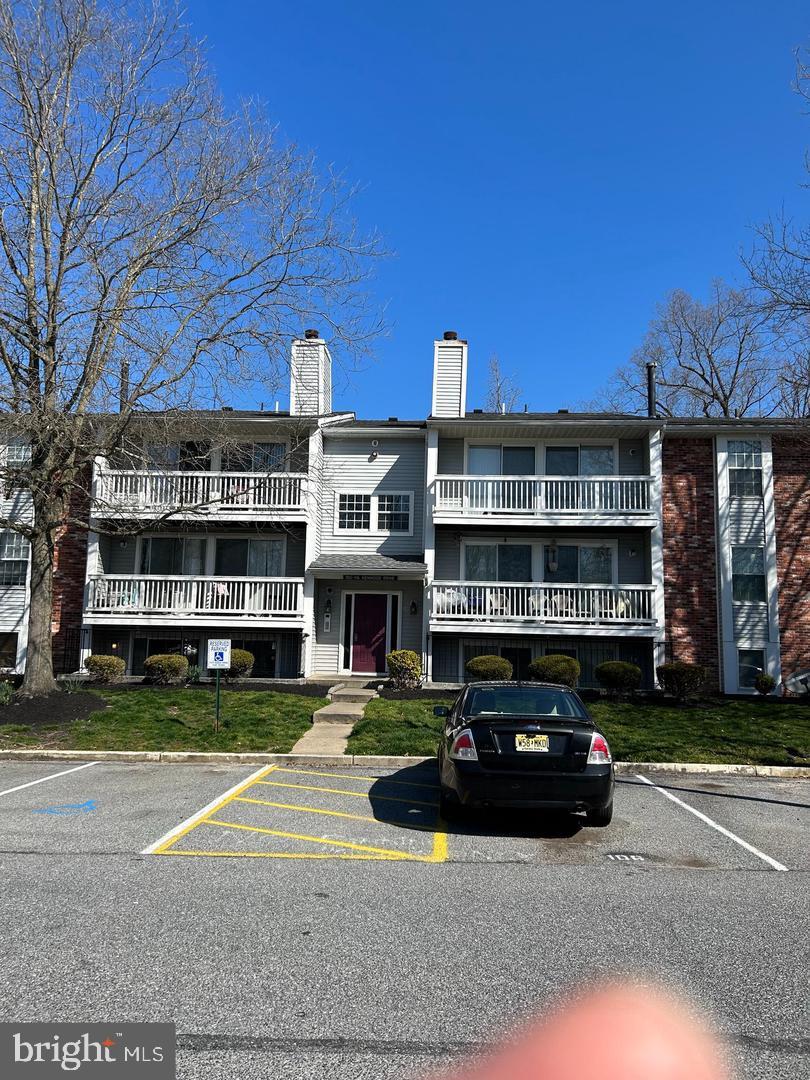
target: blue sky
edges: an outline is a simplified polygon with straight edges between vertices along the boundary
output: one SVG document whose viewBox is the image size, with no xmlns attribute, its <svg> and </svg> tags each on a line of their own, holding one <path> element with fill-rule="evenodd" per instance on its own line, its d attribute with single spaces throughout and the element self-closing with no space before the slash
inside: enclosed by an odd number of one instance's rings
<svg viewBox="0 0 810 1080">
<path fill-rule="evenodd" d="M 355 209 L 361 224 L 379 230 L 395 256 L 379 267 L 372 288 L 376 303 L 386 304 L 391 333 L 379 340 L 361 375 L 337 372 L 335 404 L 368 416 L 422 417 L 429 412 L 433 339 L 450 327 L 470 341 L 469 409 L 484 403 L 487 358 L 497 352 L 505 372 L 515 374 L 530 409 L 573 407 L 592 394 L 640 342 L 656 302 L 676 286 L 700 295 L 713 277 L 740 278 L 739 251 L 751 243 L 751 226 L 782 207 L 800 217 L 810 206 L 810 192 L 801 192 L 804 154 L 810 143 L 810 123 L 791 87 L 794 48 L 810 41 L 810 10 L 804 2 L 590 2 L 573 5 L 539 3 L 311 2 L 189 0 L 187 12 L 196 32 L 205 38 L 225 96 L 258 95 L 288 136 L 365 187 Z"/>
</svg>

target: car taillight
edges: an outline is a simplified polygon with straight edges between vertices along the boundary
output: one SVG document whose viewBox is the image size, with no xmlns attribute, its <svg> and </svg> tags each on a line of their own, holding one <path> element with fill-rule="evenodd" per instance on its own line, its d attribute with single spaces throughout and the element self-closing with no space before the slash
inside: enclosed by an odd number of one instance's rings
<svg viewBox="0 0 810 1080">
<path fill-rule="evenodd" d="M 587 762 L 589 764 L 607 764 L 612 762 L 611 754 L 606 739 L 600 734 L 594 732 L 591 739 L 591 744 Z"/>
<path fill-rule="evenodd" d="M 464 729 L 455 738 L 450 749 L 449 753 L 450 759 L 477 761 L 478 757 L 472 734 L 469 729 Z"/>
</svg>

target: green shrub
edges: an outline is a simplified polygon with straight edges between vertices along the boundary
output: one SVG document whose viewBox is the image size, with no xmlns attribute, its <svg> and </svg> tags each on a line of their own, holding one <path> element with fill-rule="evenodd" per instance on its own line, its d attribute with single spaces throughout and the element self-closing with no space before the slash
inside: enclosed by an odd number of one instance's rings
<svg viewBox="0 0 810 1080">
<path fill-rule="evenodd" d="M 10 706 L 13 702 L 15 691 L 13 683 L 4 679 L 3 681 L 0 681 L 0 706 Z"/>
<path fill-rule="evenodd" d="M 755 688 L 761 695 L 766 696 L 774 691 L 776 684 L 776 680 L 772 675 L 762 672 L 757 675 L 755 682 Z"/>
<path fill-rule="evenodd" d="M 512 679 L 513 668 L 511 663 L 506 659 L 500 656 L 487 654 L 474 657 L 469 660 L 464 669 L 470 678 L 477 681 L 503 681 Z"/>
<path fill-rule="evenodd" d="M 672 695 L 680 702 L 684 702 L 697 695 L 705 683 L 707 676 L 707 671 L 704 666 L 685 662 L 673 662 L 657 666 L 656 673 L 660 684 L 665 693 Z"/>
<path fill-rule="evenodd" d="M 639 666 L 629 662 L 617 661 L 607 661 L 596 666 L 594 670 L 595 678 L 601 686 L 612 694 L 620 697 L 632 693 L 638 689 L 641 683 L 642 672 Z"/>
<path fill-rule="evenodd" d="M 247 650 L 235 648 L 231 650 L 231 666 L 227 673 L 227 679 L 231 680 L 243 677 L 249 677 L 252 671 L 255 662 L 255 658 L 253 654 Z"/>
<path fill-rule="evenodd" d="M 551 654 L 536 659 L 529 664 L 528 669 L 529 676 L 532 680 L 560 684 L 573 688 L 577 685 L 581 670 L 580 664 L 575 658 L 560 654 Z"/>
<path fill-rule="evenodd" d="M 200 683 L 203 673 L 203 669 L 198 665 L 194 664 L 189 666 L 186 677 L 186 681 L 191 684 L 196 684 Z"/>
<path fill-rule="evenodd" d="M 124 675 L 126 670 L 126 663 L 121 656 L 98 654 L 88 656 L 84 666 L 93 680 L 99 683 L 109 684 L 116 681 Z"/>
<path fill-rule="evenodd" d="M 418 654 L 411 650 L 396 650 L 386 655 L 386 661 L 391 680 L 395 689 L 412 689 L 420 686 L 422 673 L 421 660 Z"/>
<path fill-rule="evenodd" d="M 144 671 L 146 676 L 151 682 L 161 685 L 180 683 L 184 682 L 187 676 L 189 664 L 187 657 L 177 654 L 156 654 L 146 658 L 144 662 Z"/>
</svg>

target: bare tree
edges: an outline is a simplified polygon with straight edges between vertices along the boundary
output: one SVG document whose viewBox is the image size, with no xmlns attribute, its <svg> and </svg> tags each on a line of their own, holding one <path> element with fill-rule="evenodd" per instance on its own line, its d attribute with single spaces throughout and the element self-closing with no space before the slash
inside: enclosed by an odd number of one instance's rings
<svg viewBox="0 0 810 1080">
<path fill-rule="evenodd" d="M 642 344 L 633 354 L 628 364 L 619 369 L 594 404 L 613 411 L 640 412 L 646 408 L 646 364 L 656 363 L 659 411 L 664 415 L 731 417 L 770 414 L 779 406 L 779 377 L 783 359 L 783 346 L 775 332 L 769 314 L 751 302 L 747 293 L 715 280 L 707 304 L 678 289 L 669 295 L 657 310 Z"/>
<path fill-rule="evenodd" d="M 485 406 L 488 411 L 495 412 L 514 412 L 522 394 L 522 390 L 516 383 L 513 376 L 508 376 L 503 374 L 497 355 L 492 355 L 488 363 L 488 385 Z"/>
<path fill-rule="evenodd" d="M 110 455 L 126 438 L 134 417 L 148 410 L 170 417 L 191 408 L 214 407 L 238 392 L 278 384 L 290 338 L 317 318 L 338 345 L 357 347 L 377 328 L 365 305 L 362 283 L 379 243 L 358 234 L 346 207 L 353 193 L 334 178 L 320 179 L 312 158 L 278 142 L 260 110 L 249 104 L 231 113 L 218 95 L 204 56 L 173 5 L 157 0 L 0 0 L 0 428 L 31 452 L 10 456 L 0 482 L 30 492 L 30 513 L 0 518 L 0 527 L 21 533 L 30 543 L 31 582 L 28 654 L 23 694 L 41 694 L 54 688 L 51 652 L 52 574 L 55 539 L 78 495 L 86 495 L 88 474 L 96 455 Z"/>
</svg>

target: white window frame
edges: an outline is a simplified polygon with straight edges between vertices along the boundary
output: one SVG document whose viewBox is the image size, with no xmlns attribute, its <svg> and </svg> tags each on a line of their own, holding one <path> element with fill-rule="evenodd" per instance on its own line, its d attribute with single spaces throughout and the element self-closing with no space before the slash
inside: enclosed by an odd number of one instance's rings
<svg viewBox="0 0 810 1080">
<path fill-rule="evenodd" d="M 344 489 L 335 491 L 334 496 L 333 519 L 333 530 L 335 534 L 346 536 L 354 535 L 359 536 L 412 537 L 414 532 L 415 500 L 415 492 L 411 490 L 383 490 L 371 492 Z M 379 497 L 389 495 L 407 496 L 409 500 L 409 527 L 407 531 L 401 530 L 378 529 Z M 370 514 L 369 529 L 353 529 L 341 528 L 339 524 L 340 516 L 340 496 L 357 496 L 369 498 Z"/>
<path fill-rule="evenodd" d="M 25 537 L 11 529 L 0 529 L 0 568 L 7 563 L 23 563 L 22 581 L 13 584 L 8 582 L 4 587 L 13 588 L 21 588 L 26 587 L 30 560 L 30 543 Z M 7 536 L 12 537 L 12 543 L 20 546 L 20 553 L 12 556 L 3 555 Z M 2 575 L 0 575 L 0 586 L 2 586 Z"/>
</svg>

